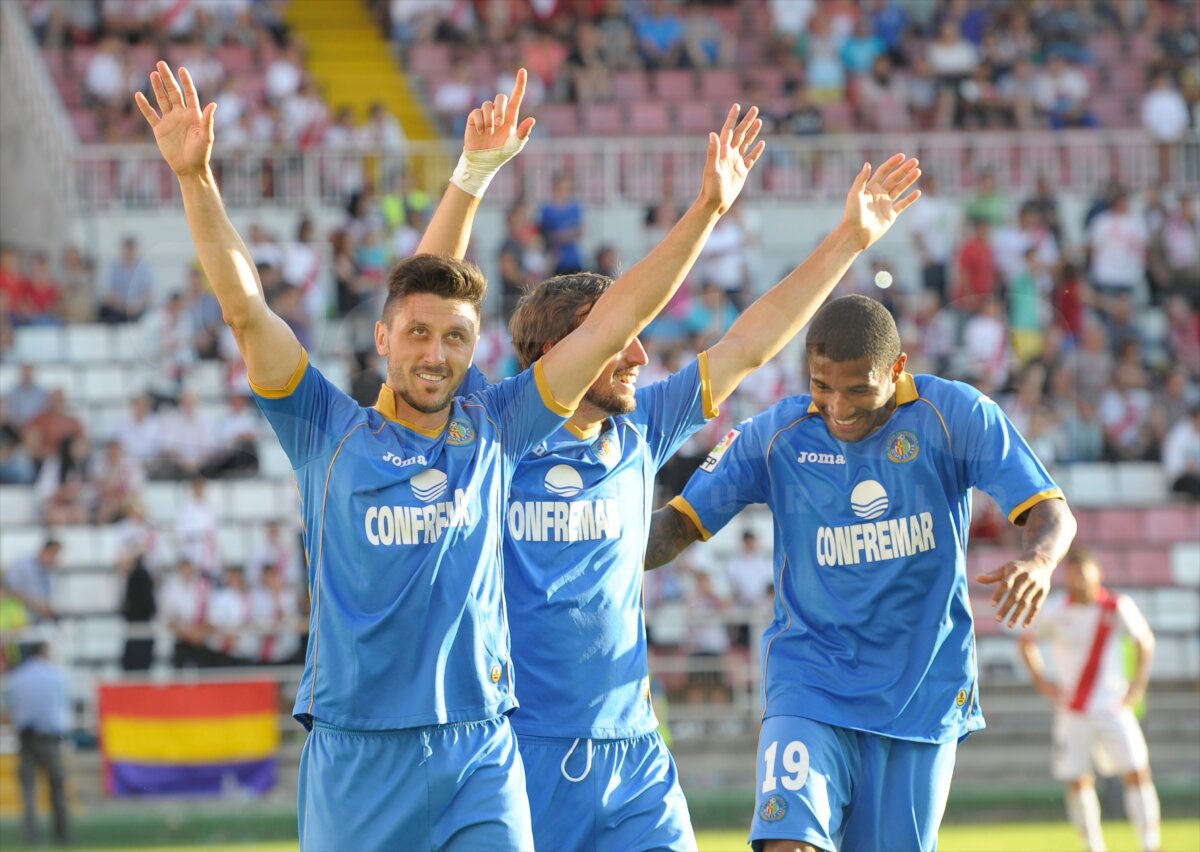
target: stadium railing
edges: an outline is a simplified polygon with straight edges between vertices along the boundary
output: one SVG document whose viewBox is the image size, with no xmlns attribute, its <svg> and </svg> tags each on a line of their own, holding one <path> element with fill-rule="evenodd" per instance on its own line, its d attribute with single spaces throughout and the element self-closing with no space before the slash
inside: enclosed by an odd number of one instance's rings
<svg viewBox="0 0 1200 852">
<path fill-rule="evenodd" d="M 1183 190 L 1200 186 L 1200 132 L 1161 149 L 1144 130 L 1037 132 L 851 134 L 796 138 L 770 137 L 767 161 L 750 176 L 755 190 L 783 199 L 840 200 L 863 160 L 878 162 L 898 150 L 921 158 L 941 180 L 941 191 L 949 196 L 970 192 L 980 171 L 989 170 L 1007 191 L 1032 186 L 1040 173 L 1048 176 L 1059 191 L 1091 196 L 1111 178 L 1137 188 L 1157 184 Z M 699 136 L 691 137 L 581 138 L 543 137 L 497 177 L 490 196 L 504 203 L 519 197 L 548 197 L 553 174 L 566 169 L 574 174 L 579 195 L 589 203 L 629 202 L 648 203 L 661 200 L 665 177 L 683 200 L 698 182 L 705 156 Z M 410 142 L 402 155 L 358 149 L 302 149 L 264 146 L 225 148 L 218 141 L 212 162 L 230 207 L 288 207 L 340 206 L 348 193 L 342 175 L 360 171 L 373 178 L 385 178 L 412 164 L 421 164 L 412 184 L 438 193 L 457 156 L 458 144 Z M 177 187 L 154 145 L 82 145 L 76 154 L 72 202 L 76 212 L 177 205 Z"/>
</svg>

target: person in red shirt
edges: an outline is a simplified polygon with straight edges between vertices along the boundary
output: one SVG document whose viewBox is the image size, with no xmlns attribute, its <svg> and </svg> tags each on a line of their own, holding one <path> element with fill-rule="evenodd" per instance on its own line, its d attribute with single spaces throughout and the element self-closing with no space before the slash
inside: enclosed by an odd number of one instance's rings
<svg viewBox="0 0 1200 852">
<path fill-rule="evenodd" d="M 8 247 L 0 248 L 0 294 L 7 305 L 9 313 L 15 316 L 18 311 L 19 303 L 26 286 L 26 281 L 21 269 L 20 258 L 15 249 Z"/>
<path fill-rule="evenodd" d="M 1058 276 L 1052 297 L 1053 307 L 1058 324 L 1074 341 L 1078 341 L 1083 330 L 1085 318 L 1085 306 L 1090 298 L 1088 286 L 1076 264 L 1068 262 L 1064 264 Z"/>
<path fill-rule="evenodd" d="M 986 219 L 977 217 L 970 220 L 972 231 L 960 248 L 958 260 L 958 277 L 955 290 L 956 306 L 960 311 L 969 314 L 975 313 L 996 293 L 997 268 L 990 241 L 989 224 Z"/>
<path fill-rule="evenodd" d="M 48 257 L 40 252 L 33 255 L 30 277 L 25 280 L 23 290 L 18 298 L 16 312 L 21 322 L 33 324 L 58 324 L 62 322 L 61 311 L 61 289 L 51 277 Z"/>
</svg>

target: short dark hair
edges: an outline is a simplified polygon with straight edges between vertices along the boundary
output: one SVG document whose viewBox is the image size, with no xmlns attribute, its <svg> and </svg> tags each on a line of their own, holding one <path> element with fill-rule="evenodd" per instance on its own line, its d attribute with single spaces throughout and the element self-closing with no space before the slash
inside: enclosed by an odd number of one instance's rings
<svg viewBox="0 0 1200 852">
<path fill-rule="evenodd" d="M 812 322 L 806 338 L 806 349 L 809 355 L 819 355 L 840 362 L 869 358 L 873 365 L 881 367 L 893 364 L 901 353 L 901 343 L 898 330 L 892 315 L 880 302 L 862 295 L 849 295 L 829 301 L 817 313 Z"/>
<path fill-rule="evenodd" d="M 475 264 L 447 256 L 432 254 L 419 254 L 402 261 L 393 268 L 388 278 L 388 294 L 382 312 L 382 322 L 389 324 L 401 301 L 412 293 L 429 293 L 443 298 L 468 302 L 473 306 L 478 316 L 481 312 L 483 300 L 487 291 L 487 281 L 481 270 Z"/>
<path fill-rule="evenodd" d="M 1070 548 L 1064 560 L 1065 563 L 1072 563 L 1080 565 L 1085 565 L 1090 564 L 1100 567 L 1100 564 L 1093 550 L 1083 545 L 1078 545 Z"/>
<path fill-rule="evenodd" d="M 510 321 L 510 332 L 521 370 L 526 369 L 541 357 L 546 343 L 555 343 L 571 333 L 585 318 L 595 303 L 612 284 L 614 280 L 598 273 L 581 272 L 555 276 L 534 287 L 521 298 Z"/>
</svg>

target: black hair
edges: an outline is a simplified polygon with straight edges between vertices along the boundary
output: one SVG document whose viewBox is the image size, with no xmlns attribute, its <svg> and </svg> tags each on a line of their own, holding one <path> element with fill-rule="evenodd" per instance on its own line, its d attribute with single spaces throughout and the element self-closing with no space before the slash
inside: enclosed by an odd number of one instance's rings
<svg viewBox="0 0 1200 852">
<path fill-rule="evenodd" d="M 829 301 L 818 311 L 811 324 L 806 341 L 806 349 L 809 354 L 824 356 L 835 362 L 841 362 L 868 358 L 875 367 L 888 367 L 901 355 L 901 342 L 894 318 L 884 305 L 873 299 L 860 295 L 849 295 Z"/>
</svg>

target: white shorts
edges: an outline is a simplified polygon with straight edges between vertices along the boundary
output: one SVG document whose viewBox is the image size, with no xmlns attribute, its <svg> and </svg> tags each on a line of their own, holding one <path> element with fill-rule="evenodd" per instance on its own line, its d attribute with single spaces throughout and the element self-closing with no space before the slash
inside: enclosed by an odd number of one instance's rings
<svg viewBox="0 0 1200 852">
<path fill-rule="evenodd" d="M 1148 751 L 1143 733 L 1132 710 L 1126 706 L 1112 711 L 1084 714 L 1061 709 L 1056 713 L 1054 729 L 1054 749 L 1052 768 L 1055 779 L 1061 781 L 1075 780 L 1092 774 L 1093 763 L 1102 776 L 1144 769 L 1148 764 Z"/>
</svg>

